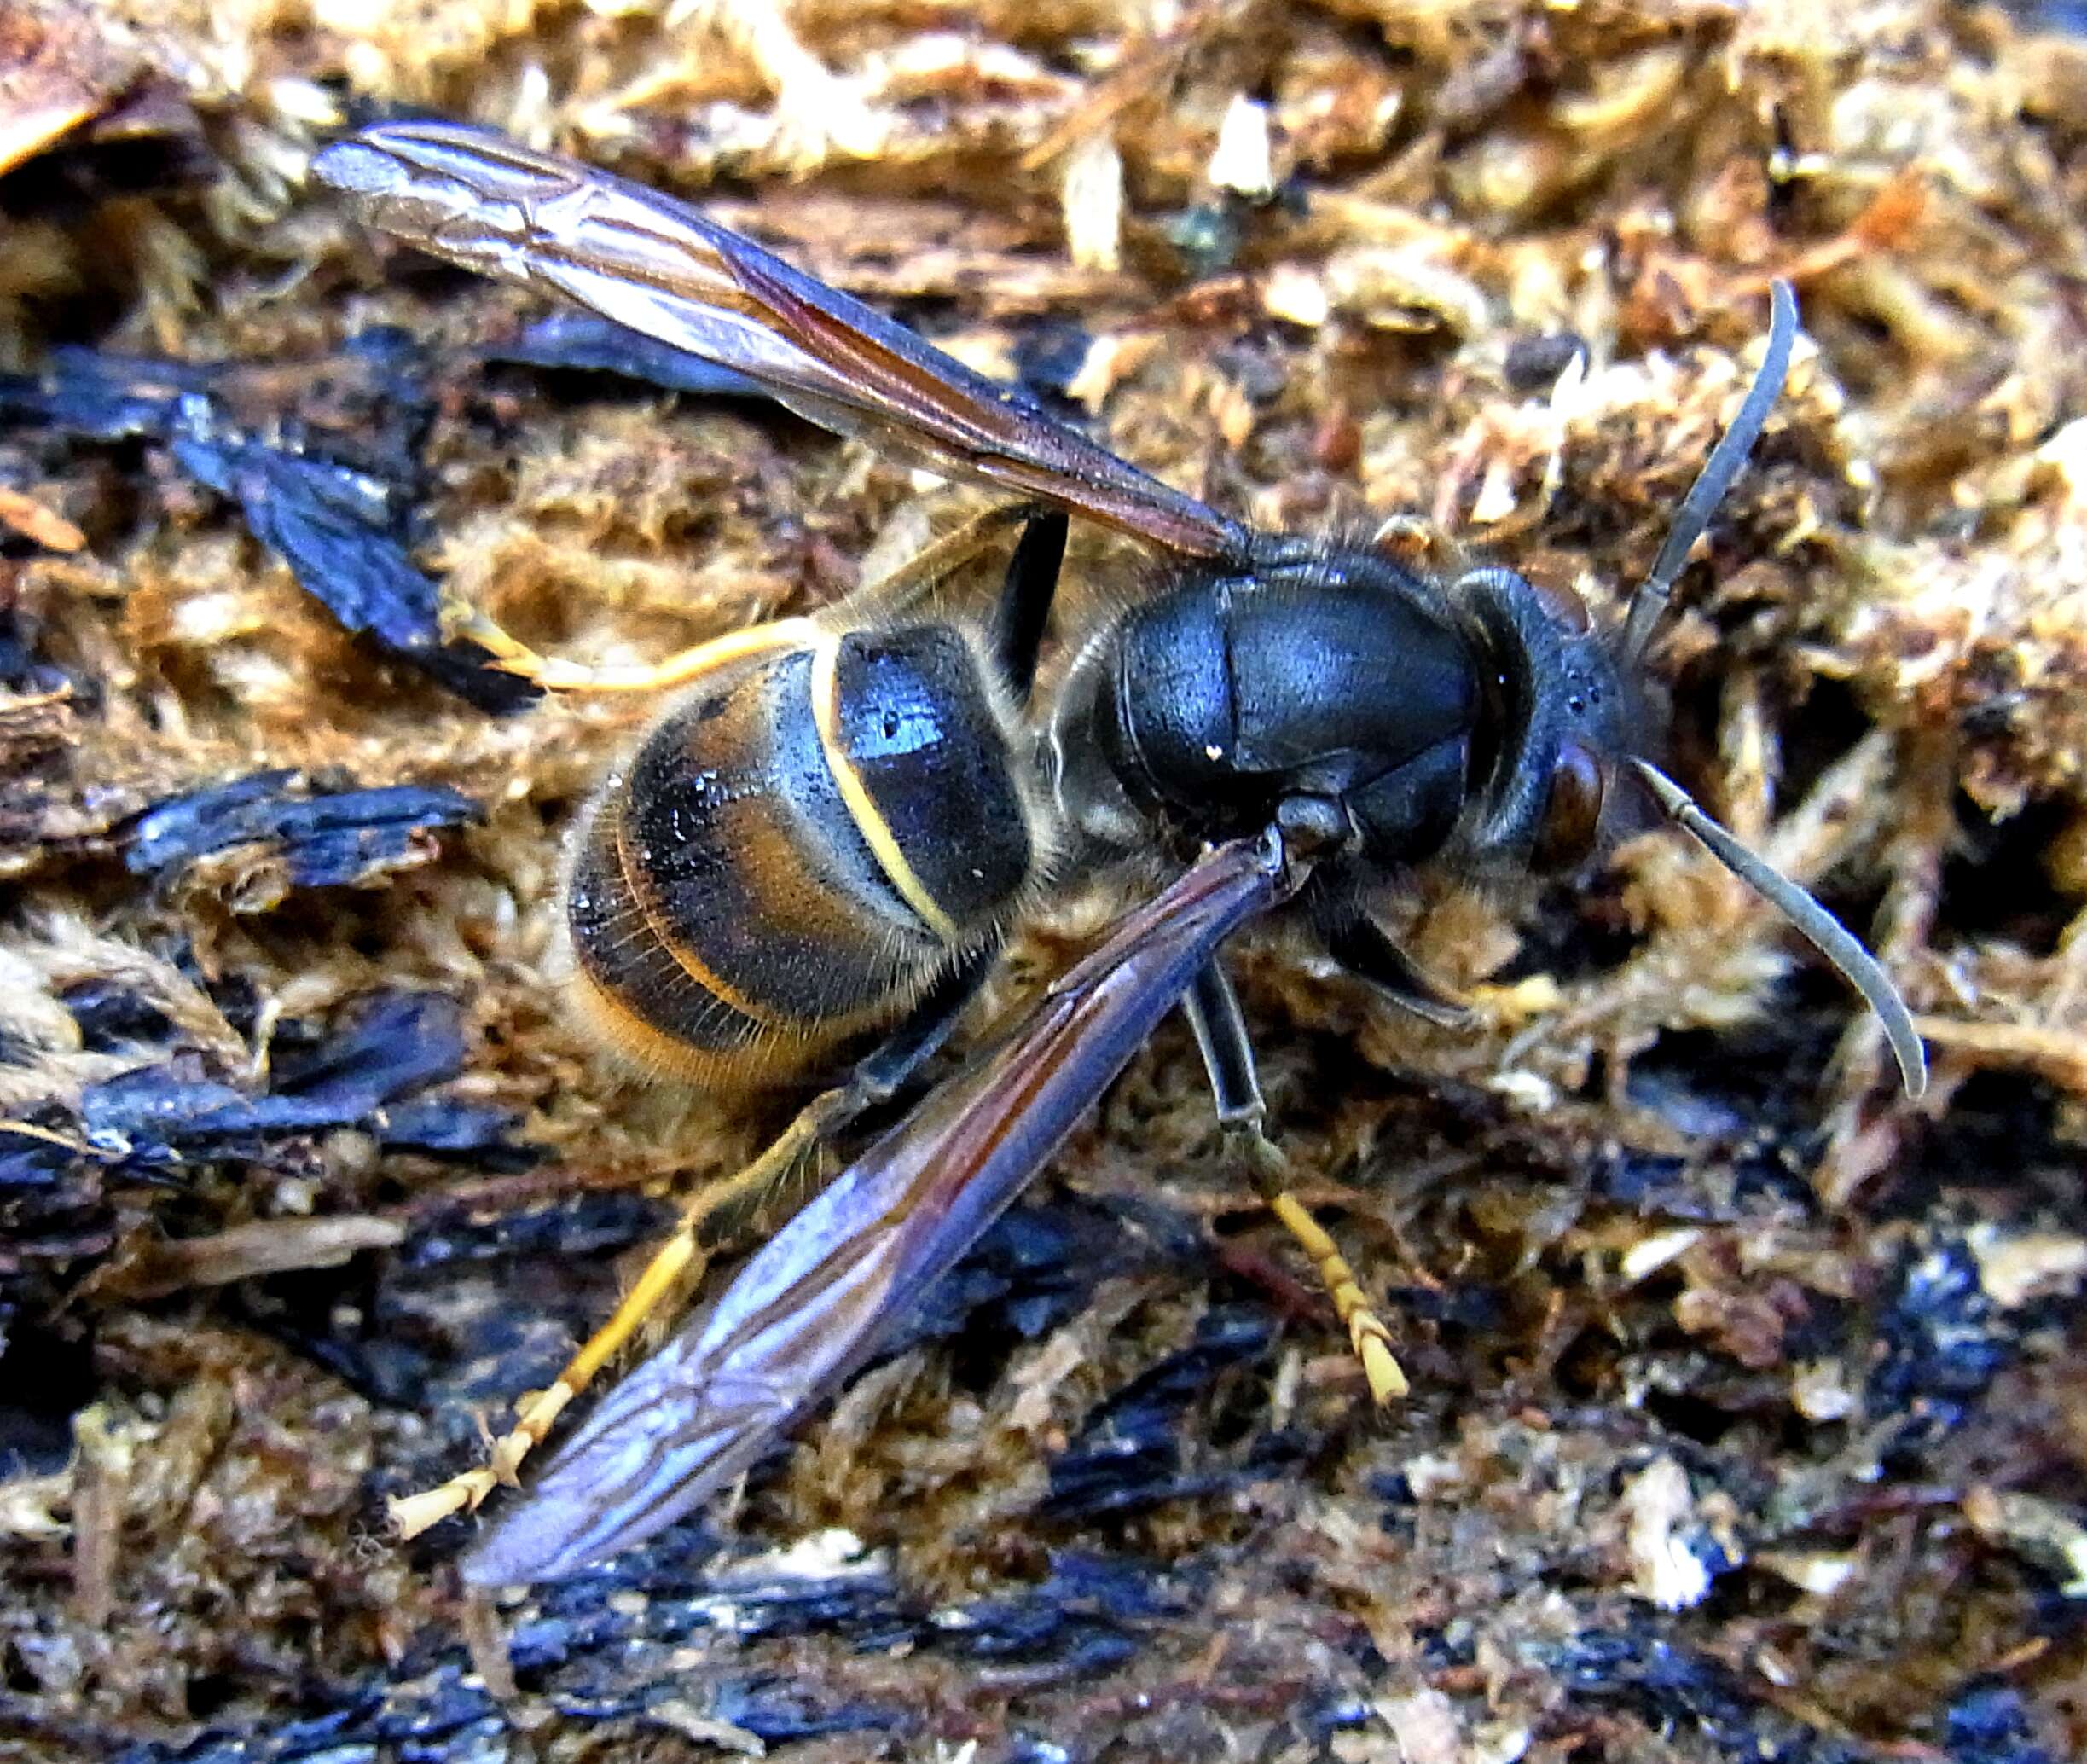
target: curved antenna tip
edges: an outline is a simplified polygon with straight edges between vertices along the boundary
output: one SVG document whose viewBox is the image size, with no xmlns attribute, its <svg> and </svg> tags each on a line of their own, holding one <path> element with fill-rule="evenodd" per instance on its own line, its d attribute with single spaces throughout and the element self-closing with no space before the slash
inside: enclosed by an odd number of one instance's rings
<svg viewBox="0 0 2087 1764">
<path fill-rule="evenodd" d="M 1667 604 L 1674 583 L 1695 544 L 1748 459 L 1786 381 L 1798 328 L 1798 312 L 1794 288 L 1779 277 L 1770 283 L 1770 325 L 1762 363 L 1732 423 L 1718 441 L 1687 494 L 1649 572 L 1632 595 L 1626 613 L 1620 653 L 1627 664 L 1640 658 Z"/>
<path fill-rule="evenodd" d="M 1893 1053 L 1907 1096 L 1916 1099 L 1926 1092 L 1928 1075 L 1925 1050 L 1910 1013 L 1893 981 L 1873 955 L 1801 886 L 1785 876 L 1703 811 L 1679 786 L 1649 762 L 1634 757 L 1629 762 L 1667 816 L 1771 905 L 1842 976 L 1876 1017 Z"/>
</svg>

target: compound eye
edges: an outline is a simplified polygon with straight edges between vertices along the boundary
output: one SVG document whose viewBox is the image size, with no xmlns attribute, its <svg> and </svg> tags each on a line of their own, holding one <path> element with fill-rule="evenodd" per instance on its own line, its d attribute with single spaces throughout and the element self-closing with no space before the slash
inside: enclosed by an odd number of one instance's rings
<svg viewBox="0 0 2087 1764">
<path fill-rule="evenodd" d="M 1597 757 L 1583 745 L 1568 741 L 1562 746 L 1551 775 L 1550 796 L 1531 860 L 1535 867 L 1547 872 L 1568 869 L 1586 861 L 1594 851 L 1605 794 L 1606 774 Z"/>
</svg>

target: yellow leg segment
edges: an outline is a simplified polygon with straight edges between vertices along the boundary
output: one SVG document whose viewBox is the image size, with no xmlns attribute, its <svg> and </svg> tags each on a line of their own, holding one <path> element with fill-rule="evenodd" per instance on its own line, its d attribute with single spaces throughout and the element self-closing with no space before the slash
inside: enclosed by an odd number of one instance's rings
<svg viewBox="0 0 2087 1764">
<path fill-rule="evenodd" d="M 679 685 L 732 661 L 773 648 L 806 647 L 817 630 L 809 619 L 796 618 L 746 627 L 649 664 L 597 668 L 541 654 L 512 636 L 484 614 L 472 612 L 454 616 L 449 622 L 456 634 L 473 641 L 491 653 L 501 670 L 521 676 L 551 692 L 646 693 Z"/>
<path fill-rule="evenodd" d="M 671 1294 L 701 1254 L 698 1233 L 703 1222 L 727 1206 L 763 1194 L 785 1181 L 803 1157 L 843 1120 L 851 1100 L 844 1089 L 834 1089 L 813 1100 L 765 1151 L 745 1169 L 702 1190 L 685 1208 L 675 1232 L 652 1259 L 610 1319 L 583 1345 L 548 1387 L 521 1400 L 511 1430 L 493 1444 L 487 1464 L 459 1474 L 437 1488 L 388 1501 L 389 1516 L 399 1537 L 408 1540 L 455 1513 L 475 1511 L 496 1487 L 515 1485 L 521 1461 L 546 1437 L 558 1419 Z"/>
<path fill-rule="evenodd" d="M 1391 1349 L 1389 1332 L 1362 1291 L 1351 1268 L 1330 1236 L 1292 1192 L 1285 1189 L 1268 1195 L 1270 1207 L 1312 1259 L 1362 1366 L 1374 1401 L 1381 1407 L 1409 1393 L 1409 1383 Z"/>
<path fill-rule="evenodd" d="M 594 667 L 544 655 L 517 640 L 484 613 L 458 608 L 446 620 L 453 632 L 490 651 L 500 668 L 553 692 L 647 693 L 681 685 L 724 664 L 774 647 L 810 647 L 819 627 L 807 617 L 775 621 L 739 630 L 647 664 Z M 1037 514 L 1035 503 L 1016 503 L 989 508 L 929 544 L 890 573 L 857 589 L 843 602 L 849 620 L 900 617 L 929 596 L 946 577 L 987 548 L 998 536 Z"/>
<path fill-rule="evenodd" d="M 1291 1190 L 1290 1164 L 1284 1153 L 1261 1129 L 1259 1105 L 1228 1125 L 1230 1140 L 1243 1152 L 1260 1194 L 1311 1258 L 1361 1365 L 1374 1401 L 1381 1407 L 1409 1393 L 1410 1384 L 1391 1348 L 1389 1332 L 1363 1291 L 1348 1262 L 1329 1235 Z"/>
</svg>

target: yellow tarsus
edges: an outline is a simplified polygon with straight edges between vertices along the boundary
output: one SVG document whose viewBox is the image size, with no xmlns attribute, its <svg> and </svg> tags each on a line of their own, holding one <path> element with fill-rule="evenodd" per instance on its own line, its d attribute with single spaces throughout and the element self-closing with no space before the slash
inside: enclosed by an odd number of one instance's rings
<svg viewBox="0 0 2087 1764">
<path fill-rule="evenodd" d="M 1380 1407 L 1408 1394 L 1411 1385 L 1391 1349 L 1389 1332 L 1362 1291 L 1349 1264 L 1329 1235 L 1294 1194 L 1285 1189 L 1269 1195 L 1270 1207 L 1312 1259 L 1364 1371 L 1374 1401 Z"/>
<path fill-rule="evenodd" d="M 488 1464 L 461 1473 L 435 1488 L 387 1501 L 391 1521 L 401 1539 L 409 1539 L 455 1513 L 474 1512 L 496 1488 L 517 1483 L 519 1467 L 530 1451 L 545 1439 L 563 1412 L 640 1331 L 654 1311 L 669 1297 L 699 1257 L 698 1230 L 703 1221 L 727 1205 L 777 1185 L 832 1126 L 841 1109 L 838 1092 L 826 1092 L 807 1105 L 761 1156 L 734 1175 L 705 1187 L 685 1208 L 674 1233 L 663 1244 L 608 1320 L 581 1347 L 548 1387 L 520 1400 L 513 1427 L 490 1448 Z"/>
<path fill-rule="evenodd" d="M 814 626 L 804 618 L 780 620 L 735 630 L 652 663 L 635 665 L 594 667 L 542 654 L 519 641 L 484 613 L 471 612 L 452 618 L 455 634 L 476 642 L 490 653 L 498 667 L 551 691 L 574 693 L 647 693 L 680 685 L 733 661 L 774 649 L 806 647 L 813 636 Z"/>
<path fill-rule="evenodd" d="M 475 642 L 490 653 L 497 667 L 554 692 L 646 693 L 678 686 L 744 657 L 777 648 L 812 647 L 818 631 L 900 617 L 929 598 L 948 576 L 984 550 L 1000 534 L 1038 514 L 1038 504 L 1020 502 L 993 506 L 932 542 L 887 574 L 855 590 L 845 601 L 821 614 L 819 623 L 802 616 L 753 624 L 729 632 L 650 664 L 594 667 L 541 653 L 521 641 L 485 613 L 455 602 L 445 610 L 444 624 L 454 635 Z"/>
</svg>

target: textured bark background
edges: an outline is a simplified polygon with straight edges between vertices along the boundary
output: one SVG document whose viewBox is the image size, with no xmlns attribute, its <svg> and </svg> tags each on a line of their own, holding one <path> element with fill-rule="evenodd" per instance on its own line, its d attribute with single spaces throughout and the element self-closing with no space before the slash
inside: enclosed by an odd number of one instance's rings
<svg viewBox="0 0 2087 1764">
<path fill-rule="evenodd" d="M 2080 1236 L 2087 948 L 2087 57 L 2076 9 L 1874 3 L 1117 3 L 1117 0 L 249 0 L 0 7 L 0 1753 L 32 1760 L 677 1759 L 735 1749 L 809 1759 L 2054 1760 L 2087 1754 L 2087 1239 Z M 1744 891 L 1671 837 L 1632 839 L 1583 881 L 1491 900 L 1441 888 L 1386 904 L 1423 968 L 1471 997 L 1478 1026 L 1451 1035 L 1392 1012 L 1277 934 L 1240 963 L 1278 1128 L 1398 1330 L 1415 1394 L 1374 1414 L 1305 1268 L 1220 1154 L 1187 1036 L 1163 1032 L 1023 1206 L 928 1301 L 901 1346 L 722 1509 L 584 1580 L 507 1606 L 513 1686 L 474 1673 L 447 1567 L 466 1525 L 392 1542 L 381 1501 L 455 1471 L 606 1310 L 680 1192 L 749 1155 L 788 1099 L 670 1096 L 596 1067 L 548 981 L 561 830 L 644 706 L 519 695 L 437 626 L 442 595 L 564 655 L 628 661 L 833 598 L 926 532 L 922 482 L 774 411 L 576 367 L 525 301 L 357 235 L 301 185 L 308 153 L 336 124 L 403 107 L 474 118 L 682 193 L 972 361 L 1062 398 L 1122 453 L 1267 525 L 1365 528 L 1388 514 L 1619 605 L 1758 359 L 1767 276 L 1794 279 L 1807 328 L 1788 396 L 1683 587 L 1654 671 L 1672 696 L 1672 767 L 1873 941 L 1922 1017 L 1936 1082 L 1909 1105 L 1841 990 Z M 978 1017 L 1016 1008 L 1118 905 L 1105 891 L 1052 902 Z M 1134 547 L 1081 532 L 1061 630 L 1150 579 Z"/>
</svg>

